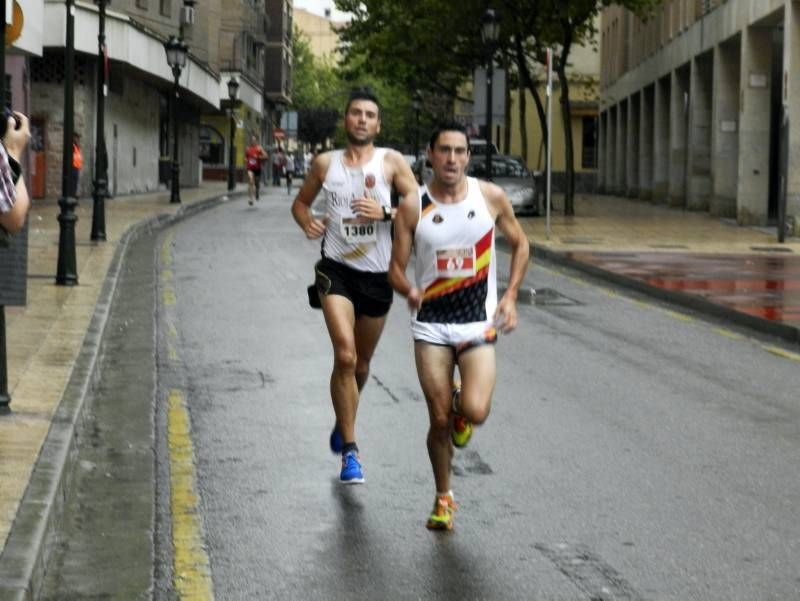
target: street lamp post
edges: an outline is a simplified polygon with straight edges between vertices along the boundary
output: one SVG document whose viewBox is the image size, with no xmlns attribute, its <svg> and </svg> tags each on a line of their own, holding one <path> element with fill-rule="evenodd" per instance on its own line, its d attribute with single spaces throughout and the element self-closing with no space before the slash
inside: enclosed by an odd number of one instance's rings
<svg viewBox="0 0 800 601">
<path fill-rule="evenodd" d="M 107 54 L 105 42 L 105 27 L 106 7 L 110 0 L 94 0 L 98 6 L 99 18 L 98 43 L 97 78 L 97 112 L 95 158 L 95 178 L 93 184 L 93 208 L 91 233 L 90 240 L 95 241 L 106 241 L 105 220 L 105 209 L 104 202 L 107 195 L 107 152 L 104 135 L 105 101 L 107 84 L 106 79 L 106 68 Z"/>
<path fill-rule="evenodd" d="M 231 191 L 235 188 L 235 138 L 236 124 L 234 111 L 239 85 L 239 81 L 232 75 L 227 85 L 228 85 L 228 94 L 230 102 L 230 130 L 229 153 L 228 180 L 228 190 Z"/>
<path fill-rule="evenodd" d="M 58 217 L 59 227 L 59 240 L 57 266 L 56 285 L 74 286 L 78 284 L 75 236 L 75 225 L 78 218 L 74 212 L 78 201 L 72 195 L 72 173 L 74 112 L 74 0 L 65 0 L 66 16 L 66 28 L 64 78 L 64 104 L 62 166 L 62 195 L 58 202 L 60 209 Z"/>
<path fill-rule="evenodd" d="M 420 111 L 422 103 L 422 99 L 420 91 L 416 90 L 412 98 L 412 106 L 415 111 L 415 136 L 414 155 L 415 161 L 419 156 L 420 149 L 419 146 L 420 122 Z"/>
<path fill-rule="evenodd" d="M 500 23 L 493 9 L 487 9 L 484 14 L 482 21 L 482 38 L 486 49 L 487 55 L 486 98 L 486 178 L 491 181 L 492 165 L 492 101 L 493 91 L 492 87 L 493 71 L 493 57 L 496 43 L 499 37 L 500 29 Z"/>
<path fill-rule="evenodd" d="M 179 137 L 177 119 L 177 103 L 179 95 L 179 80 L 181 72 L 186 63 L 188 51 L 188 47 L 181 39 L 171 35 L 165 44 L 165 50 L 168 64 L 172 70 L 174 80 L 170 111 L 170 119 L 172 123 L 173 135 L 173 147 L 170 203 L 180 203 L 180 184 L 179 179 L 180 175 L 179 150 Z"/>
</svg>

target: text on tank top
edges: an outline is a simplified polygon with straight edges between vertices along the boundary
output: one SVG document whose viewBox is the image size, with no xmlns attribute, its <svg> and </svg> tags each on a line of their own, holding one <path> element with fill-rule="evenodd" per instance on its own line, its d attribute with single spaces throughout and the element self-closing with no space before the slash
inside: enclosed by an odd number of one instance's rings
<svg viewBox="0 0 800 601">
<path fill-rule="evenodd" d="M 415 272 L 417 287 L 423 290 L 423 301 L 415 320 L 423 322 L 457 324 L 486 321 L 496 308 L 496 279 L 494 255 L 494 220 L 489 211 L 477 180 L 468 177 L 466 198 L 456 203 L 437 203 L 424 185 L 420 190 L 420 216 L 415 230 L 414 241 L 416 255 Z"/>
<path fill-rule="evenodd" d="M 323 185 L 326 203 L 327 227 L 322 243 L 322 255 L 361 271 L 376 272 L 388 272 L 391 249 L 391 222 L 365 220 L 354 213 L 351 207 L 352 202 L 366 193 L 384 207 L 391 207 L 390 189 L 384 174 L 384 160 L 386 149 L 376 148 L 368 163 L 358 167 L 348 167 L 343 160 L 343 151 L 333 151 Z"/>
</svg>

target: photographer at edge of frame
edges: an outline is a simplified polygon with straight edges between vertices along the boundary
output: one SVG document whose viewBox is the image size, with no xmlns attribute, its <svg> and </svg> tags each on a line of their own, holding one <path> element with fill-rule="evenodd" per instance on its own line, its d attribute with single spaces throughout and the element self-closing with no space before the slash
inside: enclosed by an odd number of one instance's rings
<svg viewBox="0 0 800 601">
<path fill-rule="evenodd" d="M 0 246 L 8 245 L 8 236 L 17 232 L 23 228 L 30 203 L 29 196 L 19 161 L 30 139 L 30 133 L 28 120 L 26 116 L 18 112 L 13 112 L 6 107 L 0 116 L 0 135 L 2 139 L 0 146 Z"/>
</svg>

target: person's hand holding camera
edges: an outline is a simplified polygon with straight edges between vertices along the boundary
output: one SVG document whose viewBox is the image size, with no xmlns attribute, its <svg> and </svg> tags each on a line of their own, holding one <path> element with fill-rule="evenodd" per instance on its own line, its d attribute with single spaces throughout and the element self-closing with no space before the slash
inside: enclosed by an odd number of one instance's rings
<svg viewBox="0 0 800 601">
<path fill-rule="evenodd" d="M 4 134 L 2 140 L 7 152 L 14 160 L 19 161 L 31 137 L 28 118 L 20 112 L 9 112 Z"/>
</svg>

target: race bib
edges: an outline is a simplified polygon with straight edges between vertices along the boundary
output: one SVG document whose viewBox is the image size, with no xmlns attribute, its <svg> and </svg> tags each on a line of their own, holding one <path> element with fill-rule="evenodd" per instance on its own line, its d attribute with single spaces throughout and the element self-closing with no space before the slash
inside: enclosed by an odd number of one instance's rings
<svg viewBox="0 0 800 601">
<path fill-rule="evenodd" d="M 436 249 L 436 266 L 437 276 L 441 278 L 468 277 L 474 276 L 476 272 L 475 265 L 475 247 L 454 248 Z"/>
<path fill-rule="evenodd" d="M 342 217 L 340 224 L 340 232 L 342 237 L 347 243 L 354 244 L 369 242 L 376 242 L 376 224 L 373 220 L 365 222 L 356 217 Z"/>
</svg>

